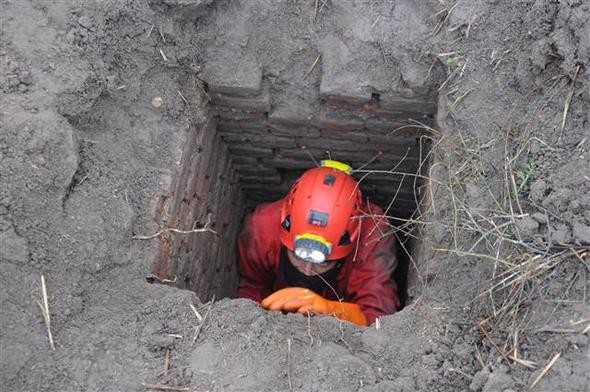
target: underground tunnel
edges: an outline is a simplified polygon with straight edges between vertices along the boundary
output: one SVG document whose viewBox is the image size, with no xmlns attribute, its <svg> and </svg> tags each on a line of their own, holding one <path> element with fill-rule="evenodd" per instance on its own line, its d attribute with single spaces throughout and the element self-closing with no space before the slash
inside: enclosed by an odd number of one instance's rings
<svg viewBox="0 0 590 392">
<path fill-rule="evenodd" d="M 290 187 L 302 172 L 319 164 L 322 159 L 333 159 L 349 164 L 365 198 L 383 208 L 385 214 L 372 219 L 387 219 L 392 230 L 381 235 L 396 235 L 398 244 L 398 266 L 394 275 L 402 302 L 406 300 L 407 277 L 413 258 L 413 250 L 420 236 L 411 222 L 418 213 L 425 193 L 423 177 L 428 171 L 432 134 L 427 129 L 433 125 L 436 111 L 436 89 L 427 89 L 421 95 L 407 89 L 400 93 L 392 90 L 376 92 L 374 88 L 361 87 L 353 94 L 334 90 L 323 78 L 318 95 L 303 103 L 285 104 L 288 99 L 279 95 L 261 75 L 258 85 L 247 85 L 240 80 L 218 82 L 213 74 L 203 82 L 208 98 L 205 119 L 192 124 L 188 130 L 180 165 L 173 178 L 169 194 L 160 197 L 156 210 L 156 218 L 163 227 L 175 227 L 198 232 L 181 234 L 170 232 L 160 236 L 159 253 L 153 264 L 148 281 L 172 284 L 193 291 L 203 300 L 235 296 L 238 280 L 237 237 L 245 216 L 258 204 L 278 200 L 286 195 Z M 198 230 L 207 227 L 216 233 Z"/>
</svg>

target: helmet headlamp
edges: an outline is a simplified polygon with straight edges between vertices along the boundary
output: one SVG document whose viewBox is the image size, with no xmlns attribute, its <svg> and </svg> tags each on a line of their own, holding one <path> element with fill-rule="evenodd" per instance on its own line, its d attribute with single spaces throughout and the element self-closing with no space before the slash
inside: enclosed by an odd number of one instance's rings
<svg viewBox="0 0 590 392">
<path fill-rule="evenodd" d="M 307 233 L 296 236 L 294 243 L 294 249 L 293 251 L 296 256 L 302 260 L 316 264 L 324 263 L 329 255 L 332 247 L 331 243 L 327 241 L 322 237 L 317 235 Z"/>
</svg>

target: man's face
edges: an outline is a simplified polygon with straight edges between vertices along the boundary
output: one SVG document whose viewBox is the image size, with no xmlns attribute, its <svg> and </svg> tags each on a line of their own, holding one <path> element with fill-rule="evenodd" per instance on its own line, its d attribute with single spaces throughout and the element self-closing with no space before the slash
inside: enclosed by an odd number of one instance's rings
<svg viewBox="0 0 590 392">
<path fill-rule="evenodd" d="M 297 257 L 291 250 L 287 250 L 288 258 L 292 265 L 296 267 L 301 273 L 307 276 L 313 276 L 324 273 L 334 268 L 338 263 L 331 261 L 327 261 L 321 264 L 317 264 L 303 260 Z"/>
</svg>

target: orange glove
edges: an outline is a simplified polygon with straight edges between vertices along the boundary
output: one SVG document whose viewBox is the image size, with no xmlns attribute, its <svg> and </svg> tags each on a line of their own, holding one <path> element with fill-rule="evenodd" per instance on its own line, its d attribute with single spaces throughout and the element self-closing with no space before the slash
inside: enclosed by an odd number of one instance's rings
<svg viewBox="0 0 590 392">
<path fill-rule="evenodd" d="M 328 300 L 308 289 L 297 287 L 289 287 L 277 291 L 264 299 L 261 303 L 262 307 L 268 310 L 276 311 L 295 312 L 303 314 L 313 313 L 320 314 L 329 314 L 339 319 L 351 322 L 360 326 L 367 326 L 367 321 L 359 306 L 353 303 Z"/>
</svg>

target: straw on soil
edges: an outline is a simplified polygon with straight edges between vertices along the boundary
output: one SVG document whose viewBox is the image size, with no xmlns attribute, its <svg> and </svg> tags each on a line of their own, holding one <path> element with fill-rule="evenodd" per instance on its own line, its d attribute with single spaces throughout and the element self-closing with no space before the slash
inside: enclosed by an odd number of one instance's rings
<svg viewBox="0 0 590 392">
<path fill-rule="evenodd" d="M 44 276 L 42 273 L 41 277 L 42 303 L 37 300 L 37 303 L 41 309 L 45 324 L 49 341 L 50 346 L 52 350 L 55 350 L 54 342 L 51 330 L 51 322 L 48 302 L 48 298 L 46 285 Z"/>
</svg>

